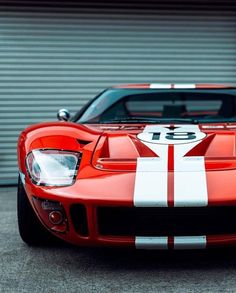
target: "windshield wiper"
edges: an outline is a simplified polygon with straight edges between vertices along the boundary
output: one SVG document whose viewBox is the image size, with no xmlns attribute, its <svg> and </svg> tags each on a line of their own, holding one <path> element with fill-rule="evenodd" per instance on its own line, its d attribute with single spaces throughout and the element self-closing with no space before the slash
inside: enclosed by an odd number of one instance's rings
<svg viewBox="0 0 236 293">
<path fill-rule="evenodd" d="M 197 124 L 200 122 L 196 119 L 186 118 L 161 118 L 135 117 L 124 117 L 115 119 L 117 118 L 115 118 L 110 120 L 103 120 L 99 122 L 102 123 L 164 123 L 162 122 L 169 123 L 177 123 L 175 122 L 184 123 Z"/>
</svg>

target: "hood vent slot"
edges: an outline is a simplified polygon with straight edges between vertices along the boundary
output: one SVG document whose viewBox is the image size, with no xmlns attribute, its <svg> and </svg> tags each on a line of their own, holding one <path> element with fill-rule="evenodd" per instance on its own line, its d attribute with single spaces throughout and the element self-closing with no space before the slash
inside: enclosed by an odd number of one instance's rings
<svg viewBox="0 0 236 293">
<path fill-rule="evenodd" d="M 80 139 L 77 139 L 77 141 L 80 145 L 81 148 L 88 144 L 92 142 L 93 141 L 88 141 Z"/>
</svg>

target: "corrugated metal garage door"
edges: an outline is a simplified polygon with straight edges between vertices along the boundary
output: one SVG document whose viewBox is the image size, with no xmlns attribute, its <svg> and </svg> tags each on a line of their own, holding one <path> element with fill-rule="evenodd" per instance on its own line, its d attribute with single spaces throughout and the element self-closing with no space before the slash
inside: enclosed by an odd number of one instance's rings
<svg viewBox="0 0 236 293">
<path fill-rule="evenodd" d="M 103 89 L 113 84 L 139 82 L 236 82 L 236 76 L 236 5 L 235 1 L 156 1 L 118 1 L 105 4 L 88 1 L 67 1 L 63 2 L 47 1 L 9 1 L 0 1 L 0 150 L 0 183 L 16 182 L 17 174 L 16 153 L 15 149 L 18 134 L 25 126 L 40 121 L 55 120 L 57 108 L 65 107 L 75 112 L 90 98 Z"/>
</svg>

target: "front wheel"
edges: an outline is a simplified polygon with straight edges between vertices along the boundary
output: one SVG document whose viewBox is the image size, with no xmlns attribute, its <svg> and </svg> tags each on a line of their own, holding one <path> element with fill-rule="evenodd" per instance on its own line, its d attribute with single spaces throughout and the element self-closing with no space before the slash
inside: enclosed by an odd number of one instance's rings
<svg viewBox="0 0 236 293">
<path fill-rule="evenodd" d="M 22 182 L 19 175 L 18 181 L 17 200 L 17 209 L 18 223 L 19 233 L 23 241 L 29 245 L 34 246 L 44 245 L 48 245 L 57 242 L 57 238 L 50 234 L 47 230 L 41 223 L 37 217 L 31 205 L 27 196 Z"/>
</svg>

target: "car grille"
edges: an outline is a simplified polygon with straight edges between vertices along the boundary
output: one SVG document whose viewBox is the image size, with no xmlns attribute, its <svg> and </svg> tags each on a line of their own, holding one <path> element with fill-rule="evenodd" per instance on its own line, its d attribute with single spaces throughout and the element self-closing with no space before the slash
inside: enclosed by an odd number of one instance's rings
<svg viewBox="0 0 236 293">
<path fill-rule="evenodd" d="M 117 207 L 99 207 L 97 210 L 97 216 L 99 231 L 100 235 L 129 236 L 156 236 L 201 235 L 211 235 L 236 233 L 236 207 L 203 207 L 165 208 Z"/>
<path fill-rule="evenodd" d="M 87 213 L 86 208 L 84 205 L 80 204 L 75 204 L 71 206 L 70 211 L 72 221 L 74 228 L 79 235 L 82 236 L 88 236 L 89 232 L 88 232 Z"/>
</svg>

